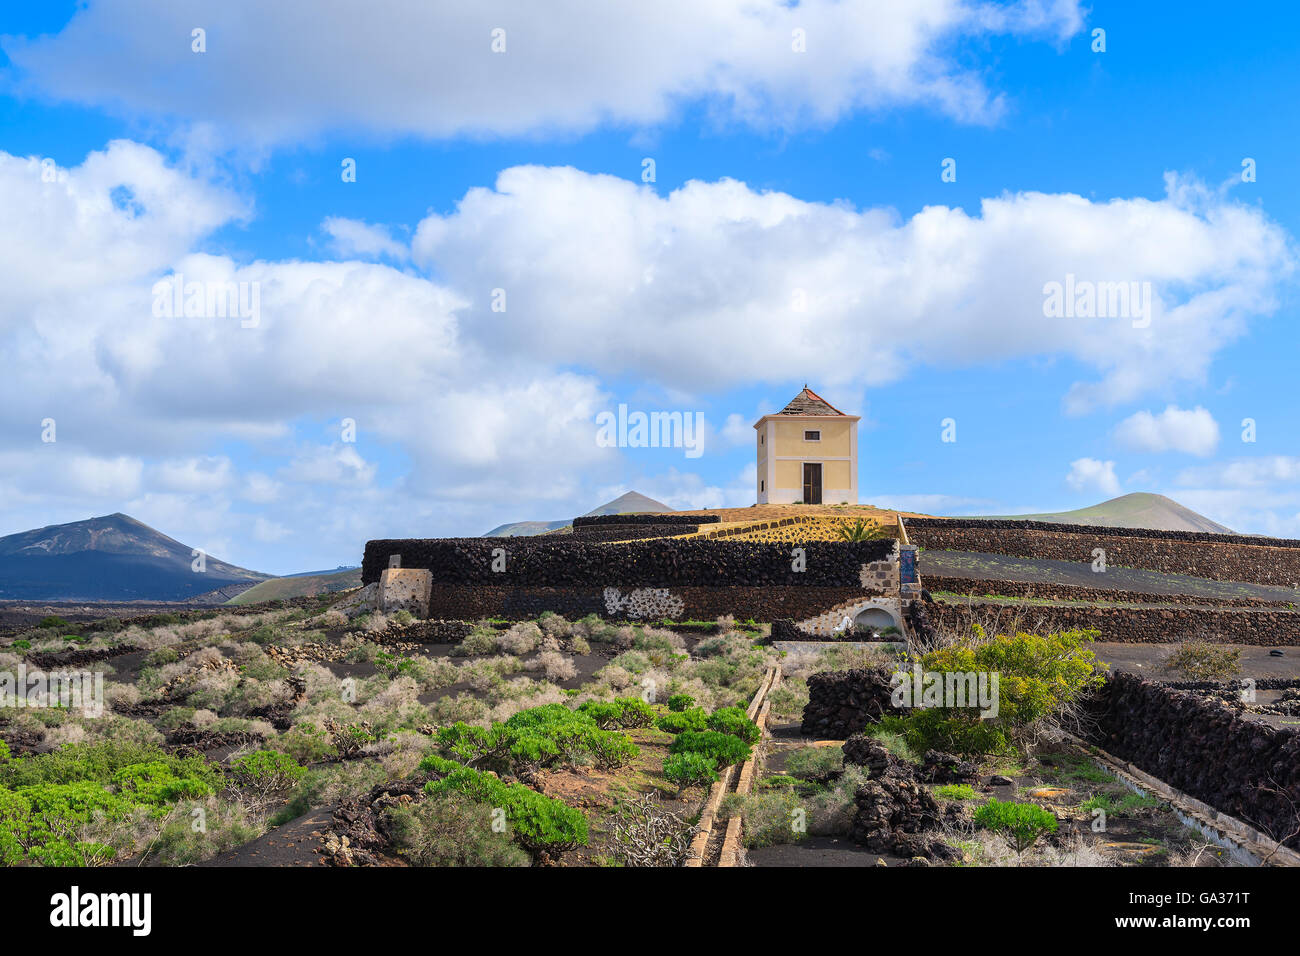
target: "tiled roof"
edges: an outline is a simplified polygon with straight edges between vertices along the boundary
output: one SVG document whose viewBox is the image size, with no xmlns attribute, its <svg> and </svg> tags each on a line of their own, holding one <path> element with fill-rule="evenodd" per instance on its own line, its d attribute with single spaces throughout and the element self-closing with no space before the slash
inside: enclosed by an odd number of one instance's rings
<svg viewBox="0 0 1300 956">
<path fill-rule="evenodd" d="M 779 414 L 784 415 L 813 416 L 845 416 L 845 414 L 832 406 L 806 386 L 794 399 L 793 398 Z"/>
</svg>

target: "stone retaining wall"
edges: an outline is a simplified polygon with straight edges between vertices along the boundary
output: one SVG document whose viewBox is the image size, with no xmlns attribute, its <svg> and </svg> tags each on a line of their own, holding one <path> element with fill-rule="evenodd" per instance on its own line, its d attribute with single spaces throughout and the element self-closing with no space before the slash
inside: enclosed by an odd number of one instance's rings
<svg viewBox="0 0 1300 956">
<path fill-rule="evenodd" d="M 1169 608 L 1127 608 L 1110 606 L 1020 605 L 993 602 L 979 603 L 941 600 L 927 606 L 929 616 L 936 627 L 966 634 L 972 622 L 1008 627 L 1014 624 L 1024 630 L 1053 631 L 1087 628 L 1101 631 L 1100 641 L 1153 644 L 1177 643 L 1195 637 L 1216 643 L 1264 646 L 1300 645 L 1300 613 L 1276 610 Z"/>
<path fill-rule="evenodd" d="M 561 588 L 434 584 L 431 591 L 429 614 L 434 617 L 474 620 L 486 617 L 502 617 L 514 620 L 532 619 L 549 610 L 573 620 L 593 613 L 606 618 L 636 620 L 708 620 L 729 614 L 740 620 L 767 622 L 782 618 L 802 619 L 863 593 L 860 588 L 794 587 L 790 586 L 754 587 L 678 587 L 661 589 L 639 588 Z"/>
<path fill-rule="evenodd" d="M 891 700 L 893 668 L 888 666 L 817 673 L 808 677 L 809 701 L 803 711 L 801 732 L 804 736 L 822 739 L 843 740 L 861 732 L 870 723 L 877 722 L 882 715 L 894 712 Z"/>
<path fill-rule="evenodd" d="M 1002 554 L 1021 557 L 1093 563 L 1095 549 L 1103 549 L 1107 565 L 1189 575 L 1215 580 L 1297 587 L 1300 580 L 1300 542 L 1231 535 L 1216 535 L 1048 524 L 1040 522 L 978 521 L 936 519 L 906 519 L 908 539 L 924 548 Z"/>
<path fill-rule="evenodd" d="M 434 584 L 474 584 L 490 586 L 585 588 L 600 587 L 644 588 L 711 587 L 865 587 L 860 571 L 865 564 L 888 559 L 895 546 L 894 540 L 857 542 L 813 541 L 798 544 L 696 539 L 664 539 L 613 544 L 582 541 L 571 536 L 501 538 L 393 539 L 367 541 L 362 570 L 363 583 L 375 582 L 395 558 L 399 568 L 430 570 Z M 802 562 L 794 561 L 794 548 L 800 549 Z"/>
<path fill-rule="evenodd" d="M 1202 801 L 1249 824 L 1278 840 L 1300 828 L 1300 734 L 1290 729 L 1282 730 L 1245 718 L 1222 703 L 1123 673 L 1110 677 L 1088 706 L 1095 724 L 1089 735 L 1100 748 Z M 1300 849 L 1300 837 L 1291 836 L 1284 845 Z"/>
<path fill-rule="evenodd" d="M 983 579 L 927 574 L 925 581 L 927 589 L 934 593 L 945 592 L 979 597 L 989 595 L 1065 601 L 1094 601 L 1191 605 L 1210 605 L 1228 607 L 1263 607 L 1288 608 L 1292 602 L 1259 598 L 1221 598 L 1201 597 L 1182 594 L 1159 594 L 1137 591 L 1052 583 Z"/>
</svg>

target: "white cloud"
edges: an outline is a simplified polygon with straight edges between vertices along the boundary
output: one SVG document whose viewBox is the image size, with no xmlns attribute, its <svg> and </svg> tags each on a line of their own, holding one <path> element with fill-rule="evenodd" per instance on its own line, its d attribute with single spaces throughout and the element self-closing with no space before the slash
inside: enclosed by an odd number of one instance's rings
<svg viewBox="0 0 1300 956">
<path fill-rule="evenodd" d="M 892 212 L 809 202 L 735 182 L 691 183 L 665 197 L 629 182 L 570 169 L 515 168 L 503 172 L 492 189 L 471 189 L 451 213 L 420 222 L 413 247 L 420 274 L 373 262 L 252 261 L 196 252 L 216 229 L 245 215 L 246 204 L 135 144 L 115 143 L 44 185 L 42 202 L 30 201 L 40 164 L 0 154 L 0 251 L 0 319 L 0 345 L 9 363 L 0 387 L 0 435 L 21 451 L 21 467 L 0 471 L 0 519 L 18 528 L 139 506 L 164 529 L 233 561 L 210 544 L 253 539 L 253 517 L 238 510 L 275 500 L 285 548 L 332 547 L 339 560 L 354 560 L 367 534 L 476 533 L 517 517 L 568 517 L 601 501 L 592 489 L 624 481 L 625 454 L 596 445 L 594 415 L 618 404 L 609 384 L 625 372 L 683 405 L 734 386 L 787 380 L 789 368 L 828 369 L 827 388 L 859 389 L 925 362 L 954 366 L 1025 356 L 1069 356 L 1103 376 L 1095 400 L 1110 402 L 1158 385 L 1174 370 L 1194 376 L 1251 315 L 1271 311 L 1274 289 L 1291 265 L 1286 235 L 1257 210 L 1202 196 L 1188 205 L 1180 187 L 1160 202 L 1019 193 L 984 202 L 980 216 L 934 206 L 901 223 Z M 1102 275 L 1122 268 L 1171 286 L 1150 330 L 1063 324 L 1042 318 L 1043 278 L 1087 267 Z M 257 283 L 262 308 L 258 327 L 242 328 L 236 319 L 154 317 L 152 284 L 177 270 L 193 281 Z M 712 483 L 662 477 L 663 493 L 684 504 L 750 504 L 754 482 Z M 352 451 L 305 446 L 300 430 L 346 417 L 358 421 L 359 441 Z M 49 415 L 58 421 L 58 445 L 40 448 L 36 424 Z M 226 471 L 214 451 L 228 440 L 250 450 Z M 734 415 L 718 431 L 752 443 L 747 420 Z M 497 286 L 508 291 L 508 311 L 494 314 L 486 303 Z M 789 309 L 794 289 L 808 291 L 808 312 Z M 826 355 L 864 355 L 872 362 L 826 362 Z"/>
<path fill-rule="evenodd" d="M 970 515 L 997 512 L 996 503 L 988 499 L 933 493 L 899 494 L 875 494 L 867 492 L 860 495 L 860 502 L 887 510 L 940 515 Z"/>
<path fill-rule="evenodd" d="M 720 432 L 722 440 L 729 446 L 742 446 L 751 445 L 756 441 L 753 422 L 738 413 L 731 413 L 727 417 Z"/>
<path fill-rule="evenodd" d="M 387 258 L 397 261 L 403 261 L 409 257 L 409 248 L 393 238 L 390 231 L 384 226 L 367 224 L 362 221 L 340 217 L 327 217 L 322 224 L 322 229 L 330 239 L 333 250 L 340 256 L 368 259 Z"/>
<path fill-rule="evenodd" d="M 682 104 L 703 102 L 719 120 L 788 128 L 830 122 L 851 111 L 920 103 L 964 121 L 985 122 L 1000 116 L 1005 104 L 952 50 L 961 41 L 1008 35 L 1062 43 L 1081 29 L 1083 19 L 1077 0 L 1020 0 L 1011 4 L 967 0 L 805 0 L 797 6 L 777 0 L 666 0 L 650 5 L 584 0 L 552 0 L 544 4 L 481 0 L 471 3 L 384 2 L 361 9 L 337 0 L 233 0 L 205 7 L 202 17 L 172 0 L 91 0 L 58 34 L 30 39 L 6 36 L 2 46 L 28 87 L 74 102 L 102 104 L 153 117 L 200 117 L 259 142 L 294 142 L 328 128 L 435 137 L 591 129 L 601 122 L 644 126 L 672 120 Z M 207 31 L 207 53 L 191 52 L 191 32 L 199 19 Z M 492 52 L 493 30 L 504 29 L 505 53 Z M 794 52 L 795 30 L 805 31 L 806 53 Z"/>
<path fill-rule="evenodd" d="M 1280 484 L 1292 484 L 1300 482 L 1300 458 L 1289 456 L 1265 456 L 1253 458 L 1240 458 L 1186 469 L 1180 473 L 1176 480 L 1181 486 L 1217 486 L 1235 489 L 1265 488 Z"/>
<path fill-rule="evenodd" d="M 1085 457 L 1073 461 L 1066 479 L 1067 484 L 1076 491 L 1095 491 L 1112 496 L 1119 495 L 1121 490 L 1119 481 L 1116 475 L 1114 461 L 1103 461 Z"/>
<path fill-rule="evenodd" d="M 419 225 L 413 245 L 416 260 L 466 296 L 460 329 L 472 341 L 526 351 L 554 363 L 577 362 L 615 374 L 628 372 L 680 389 L 719 389 L 771 377 L 784 381 L 790 368 L 825 368 L 827 388 L 888 382 L 918 363 L 957 366 L 1010 358 L 1064 355 L 1098 371 L 1101 380 L 1075 384 L 1066 396 L 1072 412 L 1125 402 L 1171 380 L 1200 379 L 1216 351 L 1243 331 L 1248 317 L 1273 311 L 1275 291 L 1294 263 L 1286 233 L 1255 210 L 1169 180 L 1165 200 L 1117 199 L 1098 204 L 1078 196 L 1019 193 L 982 201 L 980 217 L 935 205 L 900 223 L 891 211 L 806 202 L 782 192 L 756 192 L 738 181 L 691 182 L 664 197 L 643 185 L 568 168 L 516 167 L 501 172 L 493 189 L 472 188 L 449 215 L 430 215 Z M 1068 274 L 1151 281 L 1156 299 L 1150 328 L 1133 328 L 1127 320 L 1046 319 L 1043 284 Z M 504 288 L 510 305 L 505 313 L 491 311 L 489 291 Z M 874 355 L 870 363 L 825 362 L 826 355 Z"/>
<path fill-rule="evenodd" d="M 288 481 L 355 486 L 369 485 L 373 482 L 377 469 L 375 464 L 366 462 L 353 444 L 338 443 L 328 446 L 319 445 L 302 449 L 290 464 L 281 471 L 281 477 Z"/>
<path fill-rule="evenodd" d="M 1200 406 L 1186 411 L 1171 403 L 1159 416 L 1143 409 L 1123 421 L 1115 428 L 1115 437 L 1124 446 L 1132 450 L 1146 452 L 1178 451 L 1200 456 L 1208 456 L 1214 452 L 1220 437 L 1219 426 L 1209 411 Z"/>
<path fill-rule="evenodd" d="M 225 488 L 232 482 L 232 462 L 226 457 L 191 457 L 162 461 L 154 469 L 153 486 L 165 491 L 211 493 Z"/>
</svg>

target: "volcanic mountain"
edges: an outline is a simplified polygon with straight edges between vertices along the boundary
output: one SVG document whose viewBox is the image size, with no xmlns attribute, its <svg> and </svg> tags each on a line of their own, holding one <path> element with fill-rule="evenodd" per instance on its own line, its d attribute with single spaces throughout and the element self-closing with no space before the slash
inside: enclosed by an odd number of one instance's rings
<svg viewBox="0 0 1300 956">
<path fill-rule="evenodd" d="M 127 515 L 119 513 L 0 537 L 0 600 L 179 601 L 222 588 L 255 583 L 270 577 L 206 555 L 202 572 L 193 569 L 194 556 L 190 546 L 177 541 Z"/>
<path fill-rule="evenodd" d="M 1160 530 L 1223 533 L 1232 534 L 1232 530 L 1201 515 L 1165 496 L 1151 493 L 1131 493 L 1085 508 L 1066 512 L 1004 516 L 1011 518 L 1057 523 Z"/>
<path fill-rule="evenodd" d="M 634 491 L 630 491 L 587 512 L 585 516 L 633 513 L 666 513 L 675 510 L 668 506 Z M 571 519 L 551 521 L 523 521 L 504 524 L 486 533 L 483 537 L 506 536 L 531 536 L 568 527 L 573 523 Z"/>
</svg>

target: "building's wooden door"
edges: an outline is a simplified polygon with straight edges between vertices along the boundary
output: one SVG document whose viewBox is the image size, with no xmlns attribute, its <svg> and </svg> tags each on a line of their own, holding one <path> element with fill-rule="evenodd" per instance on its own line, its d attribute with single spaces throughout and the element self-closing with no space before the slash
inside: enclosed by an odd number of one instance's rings
<svg viewBox="0 0 1300 956">
<path fill-rule="evenodd" d="M 803 463 L 803 503 L 808 504 L 822 504 L 822 463 Z"/>
</svg>

